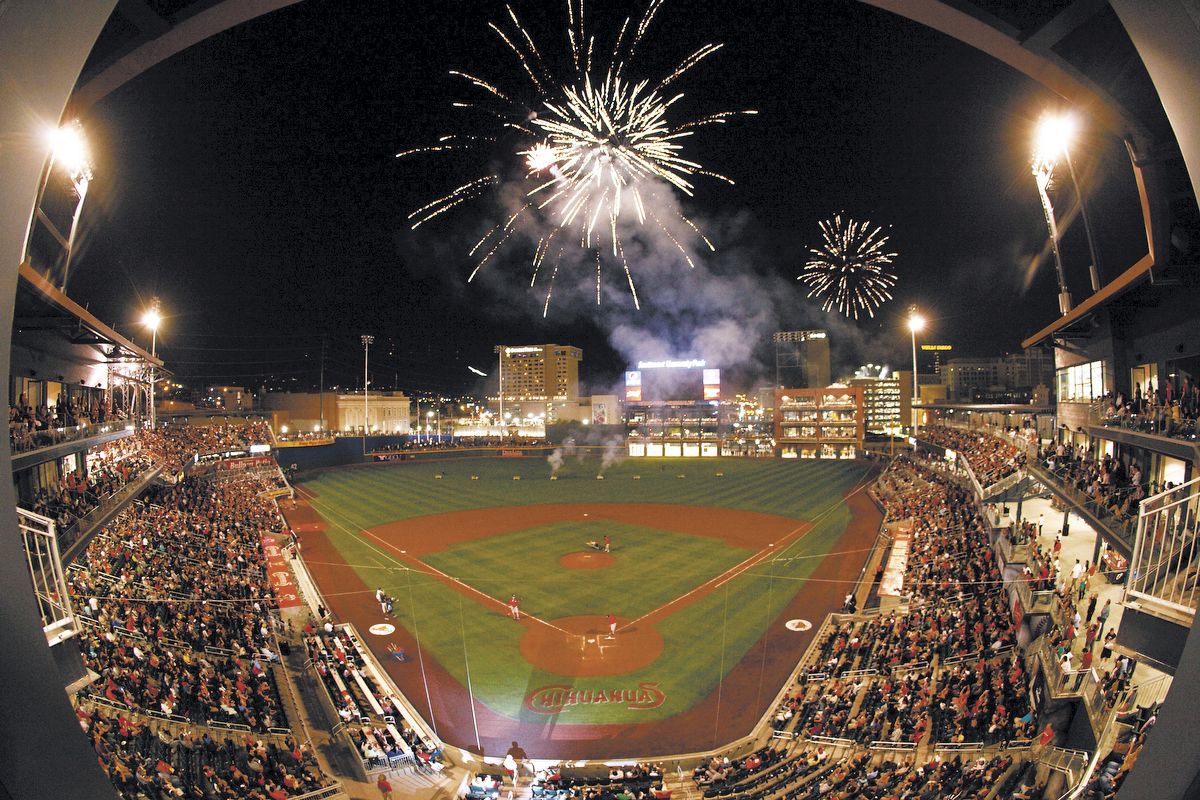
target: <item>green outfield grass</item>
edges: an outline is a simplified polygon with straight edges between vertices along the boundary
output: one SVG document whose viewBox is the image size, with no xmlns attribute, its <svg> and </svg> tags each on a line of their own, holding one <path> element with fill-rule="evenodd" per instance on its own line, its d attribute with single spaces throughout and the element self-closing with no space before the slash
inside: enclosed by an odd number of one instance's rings
<svg viewBox="0 0 1200 800">
<path fill-rule="evenodd" d="M 792 598 L 842 533 L 851 516 L 840 498 L 862 481 L 867 467 L 857 462 L 729 459 L 695 460 L 629 459 L 607 470 L 603 481 L 595 480 L 599 460 L 569 461 L 556 481 L 548 481 L 549 467 L 540 459 L 476 459 L 328 471 L 303 485 L 317 495 L 311 504 L 327 520 L 330 539 L 369 587 L 381 586 L 397 599 L 395 618 L 454 676 L 465 684 L 468 666 L 475 696 L 495 711 L 508 717 L 545 720 L 522 707 L 528 691 L 551 684 L 615 689 L 656 681 L 667 695 L 661 708 L 633 712 L 615 704 L 573 707 L 559 715 L 558 724 L 651 721 L 685 711 L 709 693 L 747 651 Z M 664 503 L 721 507 L 774 514 L 814 524 L 808 533 L 764 562 L 655 624 L 665 643 L 662 655 L 648 666 L 617 678 L 568 678 L 535 669 L 520 656 L 519 639 L 523 630 L 498 609 L 487 609 L 438 580 L 408 569 L 385 547 L 359 530 L 418 516 L 481 508 L 576 502 Z M 504 599 L 515 590 L 521 595 L 523 609 L 544 619 L 608 612 L 634 619 L 743 561 L 754 552 L 713 539 L 629 525 L 581 521 L 556 523 L 451 546 L 425 556 L 425 562 L 493 597 Z M 614 537 L 616 564 L 594 572 L 562 569 L 557 558 L 606 532 Z M 770 698 L 779 687 L 766 687 Z"/>
</svg>

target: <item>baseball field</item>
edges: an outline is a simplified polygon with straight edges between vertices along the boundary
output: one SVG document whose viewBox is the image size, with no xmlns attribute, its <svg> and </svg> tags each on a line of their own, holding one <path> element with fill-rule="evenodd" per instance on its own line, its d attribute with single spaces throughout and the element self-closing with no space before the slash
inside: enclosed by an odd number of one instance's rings
<svg viewBox="0 0 1200 800">
<path fill-rule="evenodd" d="M 864 492 L 871 470 L 865 462 L 728 459 L 630 459 L 601 471 L 599 458 L 568 458 L 553 481 L 547 459 L 526 457 L 378 465 L 329 471 L 299 484 L 301 503 L 287 514 L 302 538 L 304 558 L 336 616 L 354 623 L 405 694 L 449 742 L 493 755 L 517 741 L 534 757 L 584 757 L 665 754 L 707 749 L 744 734 L 769 706 L 826 613 L 836 608 L 862 568 L 880 517 Z M 394 601 L 386 616 L 374 596 L 380 589 Z M 410 658 L 402 663 L 388 655 L 402 647 Z M 517 596 L 520 618 L 514 619 L 508 602 Z"/>
</svg>

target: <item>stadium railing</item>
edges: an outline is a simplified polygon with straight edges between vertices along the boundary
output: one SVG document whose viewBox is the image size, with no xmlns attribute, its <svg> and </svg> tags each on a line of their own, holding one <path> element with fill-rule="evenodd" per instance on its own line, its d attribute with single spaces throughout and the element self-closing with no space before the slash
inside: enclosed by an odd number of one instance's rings
<svg viewBox="0 0 1200 800">
<path fill-rule="evenodd" d="M 161 467 L 152 466 L 116 491 L 102 499 L 98 505 L 86 514 L 78 518 L 70 525 L 59 529 L 58 535 L 60 546 L 63 550 L 65 560 L 69 561 L 76 555 L 92 534 L 109 521 L 122 505 L 141 494 L 160 475 Z"/>
</svg>

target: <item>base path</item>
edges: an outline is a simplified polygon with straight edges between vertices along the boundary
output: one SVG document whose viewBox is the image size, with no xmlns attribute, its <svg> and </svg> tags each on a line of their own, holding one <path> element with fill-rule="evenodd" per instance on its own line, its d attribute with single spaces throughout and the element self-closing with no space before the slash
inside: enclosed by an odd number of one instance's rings
<svg viewBox="0 0 1200 800">
<path fill-rule="evenodd" d="M 865 492 L 859 491 L 845 499 L 852 519 L 811 577 L 717 688 L 687 711 L 658 722 L 585 725 L 563 723 L 556 717 L 516 720 L 495 713 L 478 700 L 472 705 L 468 690 L 427 654 L 423 661 L 427 683 L 414 663 L 399 664 L 387 656 L 388 643 L 418 654 L 416 640 L 401 626 L 389 638 L 365 636 L 366 642 L 402 692 L 446 742 L 490 756 L 502 756 L 516 740 L 533 758 L 572 759 L 650 757 L 708 750 L 748 734 L 805 652 L 825 614 L 840 609 L 847 583 L 857 579 L 864 562 L 863 551 L 874 543 L 882 517 Z M 571 633 L 573 672 L 606 676 L 606 663 L 621 663 L 624 672 L 631 660 L 657 657 L 653 626 L 633 620 L 618 620 L 618 635 L 608 640 L 608 621 L 601 617 L 575 617 L 549 621 L 555 626 L 531 625 L 520 643 L 523 656 L 536 665 L 544 658 L 564 657 L 560 629 Z M 366 585 L 325 534 L 325 520 L 302 498 L 294 509 L 284 509 L 289 522 L 302 536 L 304 558 L 337 620 L 351 622 L 363 633 L 381 618 L 371 588 Z M 434 534 L 457 529 L 472 538 L 531 527 L 563 517 L 565 507 L 525 506 L 519 515 L 497 514 L 495 509 L 459 513 L 465 525 L 446 526 L 444 516 L 414 519 L 356 533 L 382 551 L 402 561 L 401 548 L 413 556 L 441 549 L 448 543 Z M 693 509 L 707 519 L 698 531 L 689 520 L 683 533 L 709 535 L 757 550 L 777 541 L 782 543 L 807 528 L 797 520 L 718 508 Z M 646 524 L 647 504 L 580 504 L 571 513 Z M 653 526 L 670 531 L 683 527 L 678 518 L 679 506 L 656 506 Z M 785 627 L 785 621 L 797 618 L 813 620 L 814 628 L 799 633 Z M 556 643 L 538 641 L 538 636 L 559 636 Z M 631 635 L 627 646 L 620 641 L 627 634 Z M 620 698 L 633 704 L 642 698 Z"/>
</svg>

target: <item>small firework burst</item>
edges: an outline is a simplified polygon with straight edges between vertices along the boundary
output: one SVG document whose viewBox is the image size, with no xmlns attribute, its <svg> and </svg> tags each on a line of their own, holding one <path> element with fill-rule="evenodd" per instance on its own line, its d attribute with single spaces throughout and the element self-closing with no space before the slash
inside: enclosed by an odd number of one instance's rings
<svg viewBox="0 0 1200 800">
<path fill-rule="evenodd" d="M 851 219 L 844 222 L 839 213 L 833 219 L 820 222 L 823 240 L 819 246 L 810 249 L 810 258 L 797 278 L 810 288 L 807 298 L 821 298 L 823 311 L 836 307 L 840 313 L 857 320 L 861 311 L 874 317 L 874 310 L 890 299 L 898 277 L 886 269 L 898 255 L 894 252 L 888 252 L 886 246 L 889 238 L 878 225 L 874 227 L 869 221 L 857 222 Z"/>
</svg>

